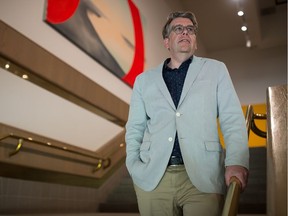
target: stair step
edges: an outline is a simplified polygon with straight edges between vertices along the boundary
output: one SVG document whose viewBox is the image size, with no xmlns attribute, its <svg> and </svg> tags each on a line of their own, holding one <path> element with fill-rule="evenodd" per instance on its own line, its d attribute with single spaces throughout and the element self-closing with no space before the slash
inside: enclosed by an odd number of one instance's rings
<svg viewBox="0 0 288 216">
<path fill-rule="evenodd" d="M 240 203 L 238 210 L 238 214 L 266 214 L 266 203 L 259 203 L 255 204 L 247 203 L 242 203 L 241 205 Z"/>
<path fill-rule="evenodd" d="M 101 203 L 99 206 L 99 212 L 115 212 L 124 213 L 122 212 L 129 213 L 137 213 L 139 212 L 137 204 L 126 204 L 112 203 L 114 204 L 108 203 L 110 204 L 105 203 Z"/>
</svg>

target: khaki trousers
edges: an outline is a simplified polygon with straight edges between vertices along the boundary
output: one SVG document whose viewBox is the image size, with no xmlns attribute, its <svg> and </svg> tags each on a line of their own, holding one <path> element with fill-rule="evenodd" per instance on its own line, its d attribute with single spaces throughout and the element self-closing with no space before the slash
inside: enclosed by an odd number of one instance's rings
<svg viewBox="0 0 288 216">
<path fill-rule="evenodd" d="M 221 215 L 224 200 L 224 196 L 219 194 L 211 194 L 200 192 L 191 182 L 186 172 L 184 165 L 178 166 L 169 166 L 166 171 L 162 179 L 157 187 L 152 191 L 145 191 L 134 185 L 135 190 L 137 195 L 138 205 L 141 216 L 216 216 Z"/>
</svg>

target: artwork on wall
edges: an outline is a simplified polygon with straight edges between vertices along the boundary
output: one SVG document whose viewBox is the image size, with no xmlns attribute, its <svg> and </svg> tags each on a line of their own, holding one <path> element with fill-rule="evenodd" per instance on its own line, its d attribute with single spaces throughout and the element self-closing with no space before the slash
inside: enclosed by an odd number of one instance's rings
<svg viewBox="0 0 288 216">
<path fill-rule="evenodd" d="M 131 0 L 46 0 L 45 13 L 45 21 L 99 63 L 130 86 L 133 86 L 136 76 L 144 70 L 144 42 L 142 26 L 139 10 Z"/>
</svg>

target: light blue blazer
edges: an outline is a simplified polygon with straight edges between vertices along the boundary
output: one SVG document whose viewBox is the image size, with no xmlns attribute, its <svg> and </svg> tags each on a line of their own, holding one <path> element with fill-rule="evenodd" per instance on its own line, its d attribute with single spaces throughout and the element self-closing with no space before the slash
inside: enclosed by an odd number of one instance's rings
<svg viewBox="0 0 288 216">
<path fill-rule="evenodd" d="M 146 191 L 152 191 L 157 186 L 165 172 L 173 147 L 175 135 L 177 130 L 181 150 L 186 170 L 192 183 L 202 192 L 223 194 L 226 188 L 224 178 L 225 166 L 238 165 L 249 168 L 249 154 L 247 134 L 243 112 L 226 67 L 223 62 L 194 56 L 187 73 L 180 100 L 176 109 L 162 75 L 163 63 L 156 68 L 142 73 L 137 78 L 134 85 L 130 106 L 128 121 L 126 125 L 126 166 L 135 184 Z M 226 151 L 222 149 L 219 139 L 217 125 L 218 118 L 224 138 Z"/>
</svg>

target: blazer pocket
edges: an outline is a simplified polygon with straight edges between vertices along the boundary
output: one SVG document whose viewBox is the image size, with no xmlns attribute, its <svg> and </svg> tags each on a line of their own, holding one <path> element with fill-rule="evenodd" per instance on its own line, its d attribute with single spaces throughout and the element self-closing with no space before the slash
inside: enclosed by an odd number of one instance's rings
<svg viewBox="0 0 288 216">
<path fill-rule="evenodd" d="M 148 163 L 150 160 L 150 154 L 149 149 L 150 151 L 151 142 L 149 141 L 150 142 L 146 141 L 148 142 L 143 142 L 140 147 L 140 158 L 143 163 Z"/>
<path fill-rule="evenodd" d="M 221 152 L 223 151 L 222 147 L 220 143 L 216 141 L 205 141 L 205 147 L 206 151 L 213 152 Z"/>
</svg>

